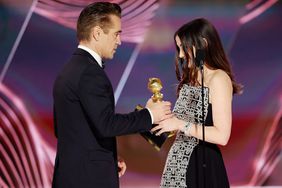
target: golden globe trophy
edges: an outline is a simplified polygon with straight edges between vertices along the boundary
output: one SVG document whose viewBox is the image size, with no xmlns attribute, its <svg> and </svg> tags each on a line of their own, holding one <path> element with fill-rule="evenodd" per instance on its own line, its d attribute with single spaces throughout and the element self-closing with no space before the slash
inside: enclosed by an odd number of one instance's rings
<svg viewBox="0 0 282 188">
<path fill-rule="evenodd" d="M 161 147 L 168 137 L 173 136 L 173 134 L 169 133 L 162 133 L 161 135 L 157 136 L 153 133 L 149 131 L 145 131 L 145 132 L 140 133 L 149 143 L 153 145 L 156 150 L 159 151 Z M 163 94 L 160 92 L 162 88 L 162 84 L 160 79 L 158 78 L 149 78 L 148 87 L 148 88 L 153 94 L 151 98 L 152 98 L 153 102 L 161 102 L 163 98 Z M 135 109 L 136 110 L 140 110 L 144 108 L 140 105 L 137 105 Z M 154 123 L 153 127 L 156 126 Z"/>
<path fill-rule="evenodd" d="M 149 77 L 148 88 L 153 94 L 151 98 L 152 98 L 153 102 L 158 102 L 162 101 L 163 98 L 163 94 L 160 92 L 163 87 L 162 86 L 161 80 L 158 78 L 150 78 Z"/>
</svg>

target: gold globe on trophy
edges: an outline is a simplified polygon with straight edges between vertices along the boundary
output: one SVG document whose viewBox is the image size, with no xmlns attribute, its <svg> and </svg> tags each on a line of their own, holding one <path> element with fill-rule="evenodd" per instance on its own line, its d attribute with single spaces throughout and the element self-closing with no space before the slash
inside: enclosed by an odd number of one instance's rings
<svg viewBox="0 0 282 188">
<path fill-rule="evenodd" d="M 148 88 L 153 94 L 154 95 L 150 98 L 152 98 L 153 102 L 158 102 L 162 101 L 163 98 L 163 94 L 160 92 L 163 87 L 162 88 L 162 83 L 160 79 L 158 78 L 150 78 L 149 77 Z"/>
</svg>

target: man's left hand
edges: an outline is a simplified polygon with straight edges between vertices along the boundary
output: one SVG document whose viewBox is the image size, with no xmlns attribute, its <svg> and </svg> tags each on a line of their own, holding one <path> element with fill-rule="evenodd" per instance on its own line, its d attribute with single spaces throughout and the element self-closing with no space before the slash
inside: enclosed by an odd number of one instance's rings
<svg viewBox="0 0 282 188">
<path fill-rule="evenodd" d="M 118 157 L 118 164 L 119 172 L 118 173 L 119 177 L 123 176 L 126 170 L 126 164 L 124 160 L 120 157 Z"/>
</svg>

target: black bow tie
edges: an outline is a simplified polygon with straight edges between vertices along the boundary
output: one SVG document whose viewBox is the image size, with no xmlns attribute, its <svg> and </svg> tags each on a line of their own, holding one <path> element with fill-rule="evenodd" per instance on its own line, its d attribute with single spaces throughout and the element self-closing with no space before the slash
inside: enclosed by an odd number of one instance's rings
<svg viewBox="0 0 282 188">
<path fill-rule="evenodd" d="M 102 61 L 102 69 L 106 68 L 105 67 L 105 63 L 106 62 Z"/>
</svg>

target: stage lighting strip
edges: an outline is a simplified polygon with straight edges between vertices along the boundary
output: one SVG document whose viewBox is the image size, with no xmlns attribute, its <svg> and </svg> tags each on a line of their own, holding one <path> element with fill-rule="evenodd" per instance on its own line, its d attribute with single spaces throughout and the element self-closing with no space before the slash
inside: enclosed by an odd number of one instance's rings
<svg viewBox="0 0 282 188">
<path fill-rule="evenodd" d="M 254 172 L 251 179 L 250 180 L 248 185 L 250 186 L 254 186 L 263 185 L 267 179 L 271 174 L 273 170 L 281 159 L 282 139 L 282 95 L 280 101 L 278 108 L 278 112 L 274 113 L 275 115 L 276 113 L 274 120 L 273 118 L 273 122 L 268 122 L 271 126 L 270 130 L 269 130 L 265 141 L 263 145 L 261 153 L 257 155 L 259 156 L 254 160 Z"/>
<path fill-rule="evenodd" d="M 44 140 L 40 136 L 38 131 L 21 100 L 2 84 L 0 84 L 0 156 L 1 160 L 0 165 L 0 170 L 2 173 L 0 179 L 0 187 L 51 187 L 51 177 L 53 170 L 53 165 L 49 156 L 44 148 L 48 148 Z"/>
<path fill-rule="evenodd" d="M 246 5 L 246 9 L 254 9 L 247 14 L 240 18 L 239 21 L 242 24 L 244 24 L 254 19 L 263 13 L 276 3 L 279 1 L 277 0 L 266 0 L 263 2 L 262 2 L 258 0 L 251 3 L 250 3 Z M 257 7 L 254 6 L 258 5 L 257 6 Z"/>
<path fill-rule="evenodd" d="M 143 42 L 146 31 L 151 23 L 156 11 L 159 6 L 159 0 L 116 0 L 111 2 L 117 3 L 121 6 L 122 10 L 122 41 L 129 42 L 138 43 Z M 88 0 L 86 1 L 70 0 L 39 0 L 35 12 L 37 13 L 67 27 L 74 29 L 76 28 L 76 22 L 80 12 L 82 8 L 95 1 Z"/>
</svg>

